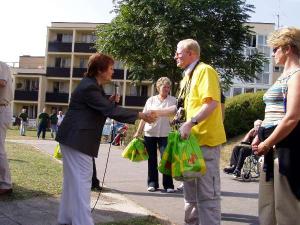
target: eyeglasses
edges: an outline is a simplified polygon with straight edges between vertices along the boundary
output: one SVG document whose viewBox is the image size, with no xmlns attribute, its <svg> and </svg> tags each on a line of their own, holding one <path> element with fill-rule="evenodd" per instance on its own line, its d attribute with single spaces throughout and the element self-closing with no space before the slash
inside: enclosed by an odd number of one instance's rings
<svg viewBox="0 0 300 225">
<path fill-rule="evenodd" d="M 280 47 L 278 46 L 273 49 L 273 53 L 275 54 Z"/>
</svg>

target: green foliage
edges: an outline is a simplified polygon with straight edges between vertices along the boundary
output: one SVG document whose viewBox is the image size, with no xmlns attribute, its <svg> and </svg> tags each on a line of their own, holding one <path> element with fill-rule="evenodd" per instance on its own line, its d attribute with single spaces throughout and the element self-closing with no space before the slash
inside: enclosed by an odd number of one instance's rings
<svg viewBox="0 0 300 225">
<path fill-rule="evenodd" d="M 243 80 L 248 81 L 255 76 L 255 72 L 260 72 L 264 57 L 258 53 L 249 57 L 243 55 L 243 50 L 247 43 L 249 35 L 251 34 L 250 27 L 245 24 L 249 18 L 248 12 L 252 12 L 254 6 L 248 4 L 243 0 L 148 0 L 121 0 L 114 1 L 116 17 L 110 24 L 100 25 L 97 29 L 97 37 L 96 46 L 99 51 L 106 53 L 123 62 L 131 71 L 130 77 L 134 80 L 143 80 L 147 79 L 155 81 L 162 76 L 168 76 L 175 83 L 181 80 L 181 70 L 178 69 L 173 58 L 177 43 L 182 39 L 191 38 L 195 39 L 201 44 L 201 60 L 212 65 L 217 68 L 223 81 L 223 86 L 230 85 L 233 77 L 238 77 Z M 173 85 L 173 92 L 177 87 Z"/>
<path fill-rule="evenodd" d="M 264 92 L 258 92 L 256 93 L 249 93 L 238 95 L 227 100 L 225 104 L 225 118 L 224 122 L 227 138 L 231 138 L 249 131 L 253 126 L 253 122 L 258 119 L 264 120 L 264 112 L 265 106 L 263 100 L 262 100 Z"/>
</svg>

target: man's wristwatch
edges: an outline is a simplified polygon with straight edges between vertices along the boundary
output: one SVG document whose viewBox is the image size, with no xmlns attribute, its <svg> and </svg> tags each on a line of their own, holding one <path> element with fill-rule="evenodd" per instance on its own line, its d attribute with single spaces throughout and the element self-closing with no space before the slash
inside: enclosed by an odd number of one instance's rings
<svg viewBox="0 0 300 225">
<path fill-rule="evenodd" d="M 193 125 L 197 125 L 198 123 L 198 122 L 195 117 L 191 117 L 191 123 L 192 121 Z"/>
</svg>

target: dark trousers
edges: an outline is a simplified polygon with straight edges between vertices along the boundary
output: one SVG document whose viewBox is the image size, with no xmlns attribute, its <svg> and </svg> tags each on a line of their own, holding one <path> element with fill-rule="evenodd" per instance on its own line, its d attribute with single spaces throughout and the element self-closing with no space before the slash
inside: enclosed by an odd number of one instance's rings
<svg viewBox="0 0 300 225">
<path fill-rule="evenodd" d="M 241 170 L 243 166 L 245 158 L 251 155 L 252 151 L 250 144 L 248 148 L 248 146 L 240 145 L 238 145 L 234 147 L 231 155 L 230 164 L 231 166 L 235 166 L 236 169 Z"/>
<path fill-rule="evenodd" d="M 97 172 L 95 163 L 95 159 L 96 158 L 92 157 L 93 164 L 93 168 L 92 181 L 92 188 L 97 187 L 99 187 L 99 181 L 97 177 Z"/>
<path fill-rule="evenodd" d="M 43 124 L 39 124 L 38 126 L 37 137 L 39 138 L 42 131 L 42 138 L 45 139 L 46 132 L 47 126 L 48 125 Z"/>
<path fill-rule="evenodd" d="M 147 184 L 148 182 L 148 187 L 153 187 L 157 189 L 159 186 L 158 175 L 158 171 L 157 166 L 158 168 L 157 157 L 157 149 L 158 147 L 161 155 L 162 155 L 167 145 L 167 137 L 148 137 L 144 137 L 145 142 L 145 146 L 149 155 L 148 164 L 148 177 Z M 164 189 L 173 188 L 174 188 L 173 181 L 172 177 L 167 175 L 163 175 L 163 185 Z"/>
</svg>

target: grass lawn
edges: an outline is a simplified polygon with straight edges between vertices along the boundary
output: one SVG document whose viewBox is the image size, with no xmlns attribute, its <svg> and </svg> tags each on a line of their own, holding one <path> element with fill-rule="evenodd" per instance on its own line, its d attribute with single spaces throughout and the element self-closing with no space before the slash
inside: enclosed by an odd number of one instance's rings
<svg viewBox="0 0 300 225">
<path fill-rule="evenodd" d="M 18 139 L 20 140 L 37 139 L 37 131 L 34 129 L 27 129 L 26 132 L 26 136 L 22 136 L 19 134 L 19 130 L 18 126 L 14 126 L 7 130 L 7 139 Z M 48 131 L 47 130 L 45 139 L 51 140 L 52 139 L 50 133 L 50 131 Z"/>
<path fill-rule="evenodd" d="M 42 153 L 33 147 L 28 145 L 6 142 L 6 147 L 13 183 L 13 187 L 14 191 L 12 195 L 5 197 L 1 197 L 1 200 L 13 200 L 26 199 L 36 197 L 44 197 L 55 196 L 61 193 L 62 187 L 61 185 L 62 181 L 62 165 L 50 156 Z"/>
</svg>

